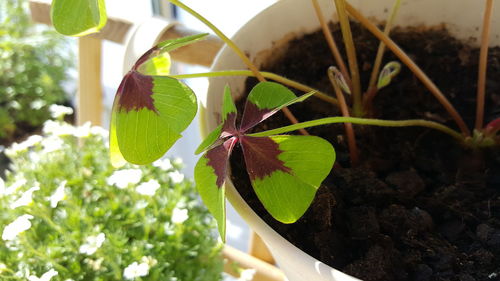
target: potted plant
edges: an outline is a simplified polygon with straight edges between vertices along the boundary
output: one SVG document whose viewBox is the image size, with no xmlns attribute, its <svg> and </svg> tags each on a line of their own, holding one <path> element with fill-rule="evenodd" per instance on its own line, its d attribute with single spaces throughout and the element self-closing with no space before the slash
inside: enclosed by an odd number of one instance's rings
<svg viewBox="0 0 500 281">
<path fill-rule="evenodd" d="M 50 120 L 45 122 L 42 135 L 32 135 L 26 141 L 9 147 L 6 151 L 12 162 L 5 182 L 0 178 L 0 279 L 7 280 L 222 280 L 221 245 L 212 233 L 215 222 L 199 201 L 192 180 L 185 178 L 180 171 L 183 162 L 179 159 L 162 159 L 149 166 L 128 165 L 117 171 L 111 166 L 107 152 L 108 130 L 88 124 L 76 127 L 62 121 L 65 110 L 61 107 L 59 120 Z"/>
<path fill-rule="evenodd" d="M 225 80 L 223 84 L 231 84 L 229 88 L 223 89 L 220 84 L 214 95 L 219 95 L 213 102 L 208 104 L 209 109 L 205 115 L 208 121 L 208 128 L 214 130 L 200 146 L 199 152 L 208 151 L 202 158 L 198 167 L 197 175 L 198 188 L 207 205 L 219 222 L 219 227 L 222 234 L 224 233 L 224 196 L 227 196 L 245 218 L 253 223 L 253 228 L 269 243 L 273 243 L 270 248 L 276 255 L 278 261 L 291 280 L 302 280 L 306 278 L 313 278 L 317 280 L 337 280 L 334 278 L 353 278 L 339 272 L 304 254 L 290 253 L 275 245 L 290 245 L 286 240 L 276 235 L 252 210 L 242 199 L 237 191 L 232 186 L 227 186 L 225 191 L 222 185 L 228 170 L 227 164 L 228 156 L 238 141 L 243 147 L 244 160 L 240 158 L 240 162 L 246 162 L 246 170 L 259 199 L 264 205 L 265 209 L 275 217 L 283 222 L 288 223 L 295 221 L 300 218 L 307 208 L 308 204 L 302 204 L 295 194 L 286 194 L 286 189 L 278 190 L 280 186 L 287 185 L 291 188 L 295 188 L 297 183 L 305 182 L 316 189 L 326 176 L 323 170 L 325 166 L 329 170 L 334 158 L 333 150 L 322 141 L 308 137 L 301 137 L 302 140 L 311 140 L 310 144 L 297 141 L 300 137 L 290 136 L 274 136 L 274 134 L 285 133 L 315 125 L 321 125 L 339 122 L 383 126 L 422 126 L 434 129 L 448 135 L 446 142 L 439 142 L 440 152 L 446 152 L 445 146 L 455 153 L 459 151 L 468 156 L 484 155 L 484 151 L 492 152 L 492 156 L 498 154 L 498 139 L 496 135 L 498 131 L 498 121 L 494 121 L 485 126 L 483 121 L 477 121 L 476 130 L 473 135 L 457 113 L 435 85 L 396 45 L 370 23 L 353 7 L 340 0 L 337 3 L 341 25 L 342 33 L 346 42 L 352 41 L 347 24 L 346 12 L 348 12 L 372 32 L 397 54 L 398 59 L 404 62 L 438 99 L 456 122 L 460 132 L 449 127 L 435 122 L 414 119 L 405 121 L 383 120 L 368 118 L 349 118 L 349 110 L 345 111 L 346 105 L 340 105 L 343 117 L 335 117 L 323 118 L 265 132 L 255 133 L 246 130 L 256 125 L 283 107 L 307 98 L 312 94 L 319 95 L 320 91 L 316 90 L 299 98 L 292 97 L 288 92 L 281 87 L 267 82 L 259 84 L 251 90 L 246 103 L 246 110 L 251 113 L 244 113 L 241 121 L 235 126 L 237 108 L 231 103 L 230 93 L 241 93 L 243 81 Z M 194 115 L 193 106 L 195 99 L 193 93 L 174 78 L 180 78 L 195 77 L 195 75 L 187 76 L 163 77 L 153 75 L 160 65 L 167 60 L 168 51 L 201 38 L 202 35 L 178 40 L 161 43 L 141 57 L 124 79 L 118 91 L 112 128 L 112 154 L 116 163 L 120 162 L 120 151 L 127 160 L 137 163 L 147 163 L 162 155 L 167 148 L 178 138 L 179 134 L 187 124 L 185 121 Z M 357 177 L 368 177 L 381 188 L 370 192 L 382 199 L 387 199 L 387 210 L 373 211 L 372 206 L 365 207 L 357 205 L 350 205 L 347 211 L 342 211 L 350 218 L 351 225 L 343 226 L 360 237 L 350 237 L 358 240 L 360 244 L 365 244 L 375 236 L 384 243 L 387 232 L 391 232 L 391 227 L 398 224 L 401 217 L 429 222 L 429 215 L 427 211 L 413 205 L 421 198 L 414 197 L 418 193 L 424 193 L 427 177 L 425 179 L 415 177 L 414 168 L 423 169 L 428 173 L 432 173 L 424 167 L 430 164 L 429 158 L 424 158 L 425 164 L 420 163 L 418 167 L 408 166 L 408 160 L 405 164 L 404 170 L 388 171 L 376 164 L 385 164 L 383 157 L 378 156 L 379 162 L 363 159 L 365 165 L 381 169 L 368 172 L 354 168 L 354 172 L 349 177 L 344 174 L 345 169 L 337 167 L 335 171 L 340 171 L 341 175 L 333 175 L 341 182 L 335 187 L 341 191 L 350 185 L 359 193 L 367 193 L 364 189 L 360 190 L 355 185 Z M 345 98 L 342 91 L 353 94 L 352 113 L 356 116 L 362 115 L 365 110 L 367 115 L 372 110 L 376 111 L 378 106 L 371 107 L 371 99 L 361 107 L 359 78 L 355 78 L 356 68 L 352 52 L 353 46 L 347 47 L 349 59 L 350 75 L 339 66 L 340 71 L 330 70 L 329 76 L 337 98 L 336 102 L 342 104 Z M 415 279 L 429 277 L 435 269 L 438 274 L 449 274 L 450 265 L 456 263 L 444 255 L 444 262 L 439 252 L 428 255 L 413 256 L 417 263 L 415 268 L 411 268 L 406 273 L 393 267 L 394 271 L 386 275 L 384 271 L 376 276 L 362 276 L 373 280 L 406 279 Z M 262 49 L 256 49 L 246 48 L 245 43 L 256 44 L 255 36 L 251 36 L 240 33 L 234 38 L 237 44 L 243 46 L 244 52 L 235 47 L 234 42 L 228 40 L 214 27 L 200 16 L 178 1 L 171 1 L 184 8 L 204 21 L 237 52 L 238 56 L 252 69 L 253 74 L 248 71 L 235 71 L 213 72 L 204 76 L 255 75 L 262 79 L 265 75 L 283 83 L 302 89 L 308 88 L 301 84 L 291 82 L 279 76 L 263 73 L 258 73 L 244 53 L 248 51 L 251 57 Z M 365 267 L 372 270 L 365 261 L 370 258 L 375 259 L 374 266 L 388 267 L 383 262 L 385 257 L 395 253 L 397 257 L 409 259 L 413 257 L 399 253 L 392 243 L 401 242 L 389 240 L 385 245 L 391 251 L 386 251 L 378 245 L 373 247 L 365 246 L 367 250 L 360 261 L 349 264 L 348 270 Z M 306 1 L 282 1 L 263 13 L 264 15 L 275 8 L 294 22 L 303 19 L 308 23 L 313 22 L 306 16 L 311 9 Z M 486 223 L 471 223 L 474 227 L 475 237 L 478 243 L 493 244 L 498 231 L 494 226 L 497 209 L 488 207 L 491 216 L 493 211 L 493 220 Z M 498 258 L 486 249 L 480 247 L 476 249 L 470 249 L 472 255 L 477 255 L 481 261 L 488 264 L 487 270 L 492 269 L 492 273 L 478 272 L 479 276 L 488 276 L 488 278 L 496 278 L 495 268 L 490 268 L 491 262 Z M 355 140 L 352 136 L 353 129 L 346 128 L 348 143 L 331 139 L 330 141 L 346 148 L 337 152 L 348 151 L 353 162 L 356 154 L 354 147 L 356 147 Z M 274 22 L 279 18 L 275 16 L 267 20 L 258 19 L 250 23 L 246 28 L 254 28 L 258 21 L 277 27 L 267 32 L 271 34 L 276 31 L 276 37 L 270 37 L 274 40 L 281 39 L 283 34 L 278 31 L 278 27 L 287 25 L 282 22 Z M 379 78 L 378 89 L 387 85 L 399 68 L 391 64 L 387 64 Z M 429 224 L 420 225 L 424 229 L 431 228 L 438 228 L 438 236 L 451 236 L 454 222 L 445 221 L 446 227 L 435 226 L 431 218 Z M 150 121 L 163 121 L 170 118 L 177 120 L 175 127 L 164 126 L 159 129 L 146 130 L 145 124 L 151 125 Z M 440 19 L 439 14 L 449 15 L 450 11 L 432 6 L 431 12 L 424 14 L 432 20 Z M 366 226 L 357 218 L 371 218 L 373 217 L 383 217 L 387 219 L 384 225 L 376 223 Z M 243 67 L 228 55 L 230 62 L 215 63 L 216 67 L 222 66 L 226 69 L 237 69 Z M 342 204 L 346 204 L 348 198 L 338 197 L 324 193 L 328 204 L 335 205 L 337 199 L 342 199 Z M 485 67 L 484 58 L 485 51 L 483 47 L 480 66 L 480 79 L 484 79 L 484 71 Z M 380 13 L 387 7 L 377 2 L 373 8 L 364 3 L 363 8 L 372 8 Z M 399 133 L 407 129 L 391 129 L 398 133 L 397 135 L 384 130 L 384 134 L 399 139 Z M 396 146 L 395 141 L 390 139 L 383 143 L 379 144 L 382 148 Z M 410 227 L 406 234 L 424 235 L 422 229 L 414 229 Z M 447 187 L 437 187 L 429 185 L 443 195 L 449 194 Z M 302 200 L 309 203 L 314 192 L 304 192 Z M 413 140 L 422 138 L 428 132 L 416 131 L 417 135 L 410 135 Z M 314 169 L 310 169 L 304 163 L 295 165 L 293 161 L 299 160 L 303 157 L 305 163 L 313 165 Z M 458 270 L 461 278 L 473 278 L 469 273 Z M 293 3 L 292 7 L 286 13 L 282 13 L 285 3 Z M 431 267 L 425 263 L 419 263 L 427 259 L 437 259 Z M 398 193 L 405 188 L 410 190 L 410 197 Z M 445 208 L 447 215 L 456 215 L 453 208 Z M 293 159 L 289 158 L 291 154 L 306 151 L 308 151 Z M 385 183 L 373 176 L 377 173 L 385 177 Z M 455 227 L 461 233 L 465 227 L 458 222 Z M 313 157 L 314 149 L 319 147 L 320 157 Z M 451 32 L 458 27 L 465 21 L 460 21 L 452 26 Z M 349 160 L 340 159 L 341 166 L 349 165 Z M 384 117 L 389 108 L 383 109 L 377 113 Z M 280 203 L 281 197 L 285 198 L 294 204 Z M 310 265 L 310 271 L 306 271 L 298 265 Z M 162 95 L 162 92 L 175 93 L 175 97 Z M 277 196 L 266 194 L 267 190 L 276 191 Z M 415 19 L 414 10 L 409 8 L 409 14 Z M 364 132 L 360 135 L 369 140 L 373 140 Z M 456 164 L 453 169 L 459 168 L 459 173 L 464 167 Z M 295 179 L 286 179 L 289 175 L 299 176 Z M 431 139 L 424 139 L 429 143 L 433 142 L 434 130 Z M 357 228 L 366 228 L 364 232 L 356 232 Z M 316 239 L 328 241 L 329 237 L 320 237 Z M 377 17 L 377 12 L 368 12 L 369 15 Z M 361 148 L 362 154 L 372 147 Z M 461 38 L 470 36 L 460 31 Z M 437 119 L 442 118 L 442 114 L 437 116 L 427 115 Z M 489 16 L 485 16 L 485 28 L 487 26 Z M 416 244 L 411 248 L 411 252 L 420 246 Z M 385 195 L 395 195 L 400 195 L 393 199 Z M 443 6 L 448 7 L 450 2 L 442 2 Z M 484 80 L 478 83 L 480 89 L 484 84 Z M 324 6 L 322 11 L 330 11 L 328 7 Z M 212 82 L 210 87 L 215 88 L 216 82 Z M 315 175 L 307 175 L 307 172 L 316 172 Z M 302 237 L 306 240 L 307 233 L 302 233 Z M 417 150 L 421 154 L 427 155 L 425 151 Z M 426 3 L 413 3 L 413 5 L 423 5 Z M 454 138 L 452 146 L 448 140 Z M 414 206 L 413 210 L 408 210 L 408 206 Z M 491 5 L 485 10 L 491 12 Z M 461 26 L 470 27 L 467 22 Z M 281 101 L 272 100 L 277 96 Z M 326 216 L 336 216 L 328 212 Z M 402 216 L 392 216 L 393 212 Z M 486 186 L 491 187 L 490 183 L 486 181 Z M 382 150 L 387 154 L 391 150 Z M 455 155 L 449 159 L 458 159 Z M 480 120 L 482 113 L 477 113 Z M 278 127 L 284 124 L 277 122 Z M 347 239 L 339 239 L 340 243 Z M 168 105 L 175 108 L 167 109 Z M 379 133 L 376 138 L 382 138 Z M 478 100 L 482 100 L 481 93 Z M 322 97 L 328 101 L 329 97 Z M 498 250 L 492 248 L 493 253 Z M 408 264 L 405 259 L 403 265 Z M 338 128 L 335 134 L 339 135 Z M 254 159 L 265 160 L 260 162 Z M 471 264 L 466 267 L 470 270 Z M 177 98 L 180 102 L 172 100 Z M 327 5 L 327 0 L 322 4 Z M 267 48 L 272 44 L 267 43 Z M 275 149 L 277 144 L 280 149 Z M 466 147 L 463 151 L 462 144 Z M 300 14 L 292 14 L 296 11 Z M 169 111 L 176 114 L 168 114 Z M 442 180 L 445 184 L 448 180 Z M 358 221 L 358 225 L 352 223 Z M 498 169 L 493 166 L 492 170 Z M 220 105 L 222 99 L 225 101 Z M 259 156 L 252 158 L 255 154 Z M 263 139 L 255 140 L 259 137 Z M 340 229 L 343 224 L 339 224 Z M 378 231 L 383 228 L 383 232 Z M 354 244 L 351 239 L 350 244 Z M 497 162 L 493 161 L 494 166 Z"/>
</svg>

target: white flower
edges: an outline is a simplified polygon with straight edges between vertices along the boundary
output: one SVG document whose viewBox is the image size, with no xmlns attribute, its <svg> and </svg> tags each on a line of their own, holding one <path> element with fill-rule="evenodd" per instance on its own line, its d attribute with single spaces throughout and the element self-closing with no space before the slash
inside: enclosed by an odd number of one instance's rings
<svg viewBox="0 0 500 281">
<path fill-rule="evenodd" d="M 30 107 L 33 109 L 38 110 L 42 108 L 42 107 L 46 105 L 46 102 L 45 101 L 40 99 L 37 99 L 32 102 L 31 101 Z"/>
<path fill-rule="evenodd" d="M 6 272 L 7 267 L 4 263 L 0 263 L 0 273 L 4 272 L 5 270 Z"/>
<path fill-rule="evenodd" d="M 158 262 L 156 259 L 150 256 L 144 256 L 141 258 L 141 262 L 144 263 L 148 264 L 151 267 L 155 266 Z M 152 244 L 148 244 L 145 246 L 150 245 Z"/>
<path fill-rule="evenodd" d="M 149 203 L 145 200 L 138 200 L 135 205 L 135 209 L 139 210 L 143 209 L 147 207 Z"/>
<path fill-rule="evenodd" d="M 150 266 L 146 263 L 142 263 L 138 264 L 137 262 L 133 262 L 133 263 L 126 267 L 124 270 L 123 274 L 125 279 L 131 280 L 136 278 L 139 277 L 147 276 L 149 274 L 149 270 Z"/>
<path fill-rule="evenodd" d="M 237 280 L 240 281 L 249 281 L 253 280 L 254 276 L 256 272 L 256 270 L 254 269 L 245 269 L 241 271 L 240 276 Z"/>
<path fill-rule="evenodd" d="M 182 158 L 178 157 L 177 157 L 173 159 L 173 164 L 178 166 L 182 166 L 183 165 L 183 161 Z"/>
<path fill-rule="evenodd" d="M 10 195 L 14 193 L 21 187 L 27 183 L 27 180 L 24 178 L 22 178 L 17 180 L 5 189 L 5 195 Z"/>
<path fill-rule="evenodd" d="M 92 126 L 90 129 L 90 133 L 93 135 L 97 136 L 101 136 L 103 138 L 107 138 L 109 134 L 109 132 L 105 129 L 99 126 Z"/>
<path fill-rule="evenodd" d="M 104 258 L 100 257 L 102 258 L 100 258 L 96 260 L 89 259 L 85 259 L 84 262 L 88 264 L 94 271 L 97 271 L 101 269 L 102 262 L 104 261 Z"/>
<path fill-rule="evenodd" d="M 14 240 L 17 236 L 19 234 L 27 230 L 31 227 L 31 224 L 30 219 L 33 219 L 34 217 L 30 215 L 26 214 L 19 217 L 11 223 L 4 228 L 2 235 L 2 239 L 6 241 Z"/>
<path fill-rule="evenodd" d="M 36 276 L 32 275 L 28 277 L 28 280 L 31 281 L 50 281 L 54 276 L 58 275 L 58 272 L 53 269 L 50 269 L 49 271 L 43 274 L 40 278 Z"/>
<path fill-rule="evenodd" d="M 13 143 L 10 147 L 5 150 L 5 154 L 10 157 L 14 157 L 18 155 L 21 152 L 26 151 L 30 148 L 40 143 L 43 139 L 40 135 L 33 135 L 29 137 L 24 141 L 20 143 Z"/>
<path fill-rule="evenodd" d="M 67 123 L 50 120 L 48 120 L 44 123 L 43 128 L 43 132 L 46 134 L 53 135 L 57 136 L 72 135 L 74 134 L 75 128 L 71 125 Z"/>
<path fill-rule="evenodd" d="M 79 251 L 79 252 L 83 254 L 90 255 L 94 254 L 97 250 L 99 248 L 100 248 L 105 240 L 105 235 L 104 233 L 100 233 L 96 236 L 90 236 L 86 238 L 86 243 L 80 246 Z"/>
<path fill-rule="evenodd" d="M 174 234 L 175 233 L 174 228 L 172 224 L 168 222 L 167 221 L 164 225 L 164 230 L 166 235 L 169 236 Z"/>
<path fill-rule="evenodd" d="M 121 189 L 125 188 L 126 187 L 130 184 L 135 184 L 139 183 L 142 177 L 142 171 L 139 169 L 122 169 L 124 170 L 119 170 L 114 172 L 111 176 L 107 178 L 107 183 L 110 185 L 114 185 Z"/>
<path fill-rule="evenodd" d="M 171 161 L 167 158 L 163 158 L 165 159 L 160 159 L 154 162 L 153 163 L 152 165 L 161 169 L 162 170 L 167 171 L 173 169 L 173 167 Z"/>
<path fill-rule="evenodd" d="M 81 138 L 85 138 L 90 136 L 91 132 L 91 123 L 88 121 L 81 126 L 76 127 L 74 130 L 73 135 L 76 137 Z"/>
<path fill-rule="evenodd" d="M 184 174 L 183 174 L 178 171 L 172 171 L 174 172 L 169 172 L 168 174 L 173 183 L 177 184 L 182 182 L 184 179 Z"/>
<path fill-rule="evenodd" d="M 153 196 L 155 193 L 160 187 L 160 185 L 158 181 L 153 179 L 150 180 L 142 183 L 136 187 L 136 192 L 138 192 L 140 194 L 149 196 Z"/>
<path fill-rule="evenodd" d="M 63 106 L 61 105 L 53 104 L 49 106 L 49 110 L 51 114 L 51 117 L 55 119 L 63 118 L 65 115 L 69 115 L 73 114 L 74 110 L 70 107 Z"/>
<path fill-rule="evenodd" d="M 64 145 L 64 141 L 60 138 L 56 136 L 49 136 L 42 141 L 42 146 L 43 148 L 42 153 L 47 154 L 45 153 L 50 153 L 61 149 Z"/>
<path fill-rule="evenodd" d="M 188 214 L 188 210 L 183 208 L 178 208 L 176 207 L 173 209 L 171 221 L 176 224 L 180 224 L 187 220 L 189 218 Z"/>
<path fill-rule="evenodd" d="M 56 208 L 58 204 L 58 203 L 64 199 L 66 195 L 65 192 L 65 188 L 67 181 L 65 180 L 61 182 L 58 187 L 55 191 L 49 198 L 51 207 L 54 208 Z"/>
<path fill-rule="evenodd" d="M 18 208 L 16 207 L 26 206 L 32 203 L 33 201 L 32 197 L 34 191 L 40 190 L 39 186 L 36 186 L 32 187 L 21 195 L 17 200 L 10 204 L 10 208 L 13 209 Z"/>
</svg>

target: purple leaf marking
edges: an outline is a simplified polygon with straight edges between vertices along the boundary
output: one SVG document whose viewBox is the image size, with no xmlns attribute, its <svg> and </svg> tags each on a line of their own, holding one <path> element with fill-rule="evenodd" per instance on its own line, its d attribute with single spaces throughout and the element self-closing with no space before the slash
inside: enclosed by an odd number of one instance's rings
<svg viewBox="0 0 500 281">
<path fill-rule="evenodd" d="M 238 130 L 237 130 L 235 125 L 236 117 L 237 117 L 236 113 L 229 113 L 226 117 L 226 118 L 223 124 L 222 131 L 220 138 L 224 138 L 232 136 L 238 135 Z"/>
<path fill-rule="evenodd" d="M 117 92 L 118 104 L 118 110 L 123 109 L 128 112 L 132 110 L 138 111 L 144 108 L 146 108 L 157 113 L 152 96 L 153 92 L 153 77 L 140 74 L 138 71 L 133 70 L 126 74 L 119 87 Z"/>
<path fill-rule="evenodd" d="M 218 188 L 221 188 L 225 181 L 227 170 L 228 160 L 233 148 L 238 141 L 238 138 L 232 137 L 223 143 L 207 151 L 206 156 L 209 160 L 207 164 L 213 168 L 215 173 L 217 177 L 216 184 Z"/>
<path fill-rule="evenodd" d="M 242 136 L 240 140 L 243 150 L 247 171 L 252 181 L 256 179 L 262 179 L 267 176 L 269 176 L 276 171 L 282 171 L 288 173 L 292 172 L 290 168 L 286 167 L 284 162 L 277 157 L 283 152 L 279 149 L 279 144 L 268 137 L 258 137 Z"/>
<path fill-rule="evenodd" d="M 240 132 L 244 132 L 258 124 L 272 115 L 278 111 L 270 109 L 261 109 L 256 106 L 252 101 L 247 100 L 245 106 L 244 112 L 240 126 Z"/>
</svg>

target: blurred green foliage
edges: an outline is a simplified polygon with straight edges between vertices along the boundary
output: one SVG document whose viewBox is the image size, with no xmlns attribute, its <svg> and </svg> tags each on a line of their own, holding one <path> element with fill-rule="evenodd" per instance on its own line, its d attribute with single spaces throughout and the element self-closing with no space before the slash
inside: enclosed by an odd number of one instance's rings
<svg viewBox="0 0 500 281">
<path fill-rule="evenodd" d="M 107 143 L 107 130 L 87 125 L 75 127 L 63 122 L 48 120 L 44 126 L 44 136 L 33 135 L 22 143 L 16 143 L 5 152 L 13 160 L 4 185 L 0 178 L 0 280 L 50 280 L 119 280 L 216 281 L 222 278 L 221 244 L 217 241 L 214 221 L 197 197 L 193 182 L 182 175 L 179 170 L 181 161 L 167 159 L 144 166 L 128 165 L 119 170 L 114 170 L 109 161 Z M 39 278 L 46 273 L 58 274 L 52 278 Z"/>
<path fill-rule="evenodd" d="M 0 5 L 0 139 L 5 139 L 1 143 L 10 143 L 16 136 L 39 126 L 49 117 L 48 106 L 54 103 L 63 103 L 69 99 L 64 91 L 62 85 L 67 77 L 67 71 L 72 65 L 73 57 L 68 39 L 47 28 L 33 23 L 30 18 L 26 0 L 1 0 Z"/>
</svg>

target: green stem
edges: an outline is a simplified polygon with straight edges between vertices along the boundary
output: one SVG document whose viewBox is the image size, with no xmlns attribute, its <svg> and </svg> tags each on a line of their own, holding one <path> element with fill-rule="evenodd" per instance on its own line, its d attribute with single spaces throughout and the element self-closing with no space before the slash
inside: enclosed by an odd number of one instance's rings
<svg viewBox="0 0 500 281">
<path fill-rule="evenodd" d="M 328 118 L 323 118 L 299 123 L 279 128 L 256 133 L 250 134 L 248 136 L 261 137 L 270 136 L 289 132 L 304 128 L 322 125 L 338 123 L 350 123 L 364 125 L 369 125 L 385 127 L 408 127 L 412 126 L 425 127 L 435 129 L 451 136 L 459 140 L 463 140 L 464 138 L 460 133 L 448 127 L 436 122 L 421 119 L 403 120 L 388 120 L 374 119 L 350 117 L 326 117 Z"/>
<path fill-rule="evenodd" d="M 314 96 L 325 101 L 338 106 L 338 101 L 334 98 L 325 93 L 313 88 L 295 81 L 286 78 L 277 74 L 272 73 L 268 72 L 259 72 L 262 76 L 268 79 L 276 81 L 283 84 L 305 92 L 309 92 L 313 91 L 315 92 Z M 247 70 L 228 70 L 224 71 L 216 71 L 210 72 L 189 74 L 171 75 L 171 77 L 178 79 L 200 78 L 209 77 L 234 76 L 248 76 L 255 77 L 254 72 Z"/>
<path fill-rule="evenodd" d="M 385 45 L 383 41 L 380 41 L 376 57 L 370 79 L 369 83 L 368 92 L 372 89 L 376 88 L 376 84 L 380 69 L 385 49 Z M 388 37 L 398 11 L 402 0 L 396 0 L 392 8 L 391 12 L 384 28 L 384 34 Z"/>
<path fill-rule="evenodd" d="M 257 68 L 237 45 L 221 31 L 213 24 L 201 15 L 192 9 L 181 2 L 177 0 L 168 0 L 173 4 L 181 8 L 202 22 L 208 27 L 222 40 L 234 51 L 254 74 L 256 78 L 260 81 L 265 81 L 264 77 L 261 76 Z"/>
<path fill-rule="evenodd" d="M 339 19 L 341 29 L 344 42 L 346 48 L 346 52 L 348 60 L 349 67 L 351 74 L 352 87 L 353 105 L 353 114 L 356 116 L 363 116 L 362 107 L 361 84 L 359 70 L 356 56 L 356 52 L 349 21 L 346 10 L 346 5 L 345 0 L 334 0 Z"/>
</svg>

